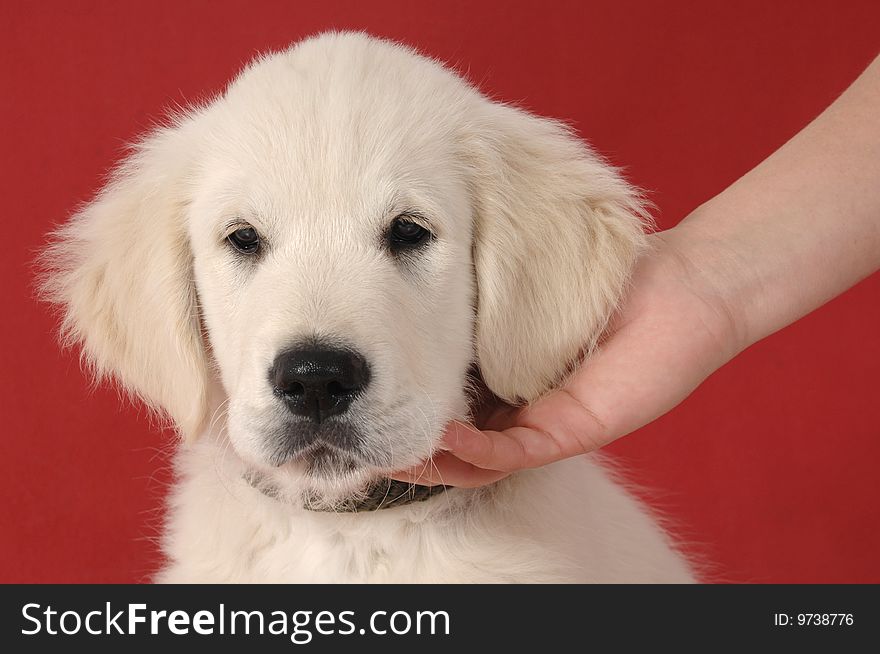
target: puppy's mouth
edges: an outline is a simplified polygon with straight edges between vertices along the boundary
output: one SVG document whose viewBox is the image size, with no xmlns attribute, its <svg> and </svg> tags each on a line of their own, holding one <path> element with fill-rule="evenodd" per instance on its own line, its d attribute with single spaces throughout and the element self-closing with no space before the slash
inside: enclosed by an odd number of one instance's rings
<svg viewBox="0 0 880 654">
<path fill-rule="evenodd" d="M 345 476 L 368 464 L 363 451 L 363 441 L 357 430 L 343 423 L 336 423 L 316 425 L 311 423 L 295 422 L 287 425 L 272 439 L 268 462 L 274 467 L 279 468 L 289 463 L 298 464 L 305 467 L 305 472 L 312 477 Z"/>
</svg>

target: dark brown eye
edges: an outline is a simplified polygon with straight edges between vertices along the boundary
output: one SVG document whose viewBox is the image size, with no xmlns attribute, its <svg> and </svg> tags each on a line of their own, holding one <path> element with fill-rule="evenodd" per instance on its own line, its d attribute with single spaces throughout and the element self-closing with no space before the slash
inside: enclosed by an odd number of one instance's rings
<svg viewBox="0 0 880 654">
<path fill-rule="evenodd" d="M 392 250 L 397 251 L 408 249 L 418 248 L 431 239 L 433 235 L 430 231 L 405 216 L 400 216 L 394 220 L 389 231 L 389 239 Z"/>
<path fill-rule="evenodd" d="M 248 254 L 252 254 L 256 253 L 260 245 L 260 238 L 256 230 L 250 226 L 243 226 L 228 235 L 227 239 L 232 246 L 241 253 Z"/>
</svg>

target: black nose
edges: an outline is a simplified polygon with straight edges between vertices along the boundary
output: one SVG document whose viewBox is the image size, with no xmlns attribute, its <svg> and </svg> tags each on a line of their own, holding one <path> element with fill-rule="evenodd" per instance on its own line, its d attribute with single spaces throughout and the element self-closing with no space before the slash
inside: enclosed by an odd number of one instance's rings
<svg viewBox="0 0 880 654">
<path fill-rule="evenodd" d="M 284 351 L 276 358 L 270 372 L 270 381 L 273 385 L 275 394 L 282 398 L 292 413 L 309 418 L 318 424 L 330 417 L 344 413 L 355 397 L 365 389 L 369 381 L 369 368 L 363 357 L 350 350 L 310 346 Z"/>
</svg>

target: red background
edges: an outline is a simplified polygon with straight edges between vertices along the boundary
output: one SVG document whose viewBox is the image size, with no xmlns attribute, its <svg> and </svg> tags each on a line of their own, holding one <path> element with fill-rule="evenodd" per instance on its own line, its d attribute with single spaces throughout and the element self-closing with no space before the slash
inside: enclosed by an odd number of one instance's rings
<svg viewBox="0 0 880 654">
<path fill-rule="evenodd" d="M 2 58 L 2 257 L 0 407 L 0 581 L 137 581 L 145 579 L 159 559 L 155 542 L 168 475 L 170 434 L 158 435 L 138 409 L 122 405 L 111 387 L 90 391 L 74 354 L 60 354 L 53 338 L 54 318 L 33 300 L 32 261 L 48 229 L 94 193 L 123 147 L 169 107 L 215 93 L 253 54 L 329 28 L 355 28 L 405 41 L 458 66 L 493 95 L 569 121 L 615 162 L 626 167 L 631 180 L 652 193 L 661 227 L 669 227 L 773 151 L 831 102 L 880 50 L 880 2 L 866 1 L 632 2 L 463 3 L 211 1 L 3 3 L 0 18 Z M 691 546 L 714 564 L 714 579 L 753 582 L 880 582 L 880 518 L 877 464 L 880 459 L 880 276 L 875 275 L 817 312 L 753 347 L 707 381 L 688 401 L 659 421 L 611 447 L 677 524 Z"/>
</svg>

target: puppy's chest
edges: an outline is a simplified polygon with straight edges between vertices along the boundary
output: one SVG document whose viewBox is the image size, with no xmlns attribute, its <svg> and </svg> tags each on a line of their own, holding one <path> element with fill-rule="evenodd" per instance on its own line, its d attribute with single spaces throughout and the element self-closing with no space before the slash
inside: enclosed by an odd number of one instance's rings
<svg viewBox="0 0 880 654">
<path fill-rule="evenodd" d="M 287 517 L 287 525 L 264 523 L 250 525 L 252 536 L 243 548 L 222 554 L 236 560 L 237 580 L 260 583 L 446 583 L 520 581 L 516 571 L 528 572 L 527 579 L 532 581 L 539 572 L 535 568 L 535 561 L 541 561 L 548 574 L 547 582 L 558 579 L 548 571 L 554 567 L 551 553 L 528 542 L 508 542 L 500 547 L 490 538 L 482 538 L 472 535 L 463 537 L 460 530 L 426 522 L 412 523 L 402 517 L 370 515 L 360 517 L 305 514 Z"/>
<path fill-rule="evenodd" d="M 413 505 L 366 513 L 340 514 L 307 511 L 266 496 L 248 484 L 216 469 L 200 467 L 181 479 L 172 499 L 164 542 L 170 565 L 158 578 L 166 581 L 280 583 L 387 583 L 493 581 L 507 579 L 513 570 L 533 569 L 535 560 L 548 562 L 547 551 L 537 552 L 533 543 L 499 524 L 484 524 L 467 513 L 444 510 L 444 498 L 438 497 Z"/>
<path fill-rule="evenodd" d="M 277 525 L 262 524 L 254 526 L 254 533 L 272 531 L 254 540 L 254 546 L 246 555 L 250 579 L 266 582 L 319 583 L 350 583 L 392 582 L 405 577 L 417 546 L 411 539 L 401 535 L 391 538 L 380 533 L 377 525 L 333 525 L 332 516 L 314 516 L 300 512 L 291 516 L 279 516 Z"/>
</svg>

